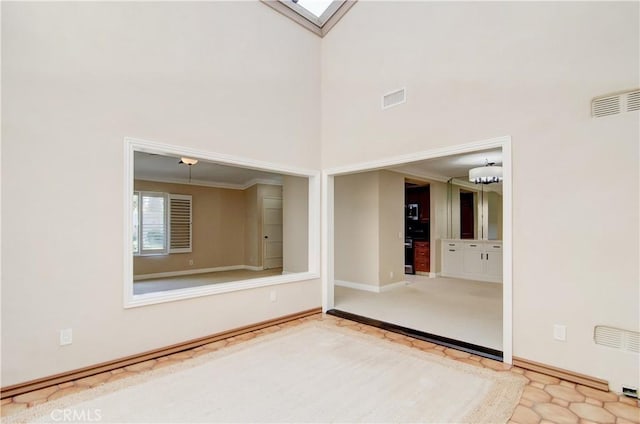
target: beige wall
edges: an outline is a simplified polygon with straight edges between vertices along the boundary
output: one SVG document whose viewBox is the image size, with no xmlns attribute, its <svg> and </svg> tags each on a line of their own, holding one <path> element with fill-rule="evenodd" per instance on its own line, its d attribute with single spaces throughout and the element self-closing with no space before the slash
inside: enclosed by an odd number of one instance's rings
<svg viewBox="0 0 640 424">
<path fill-rule="evenodd" d="M 378 171 L 378 177 L 379 181 L 378 202 L 379 214 L 378 227 L 379 241 L 378 239 L 379 259 L 378 281 L 381 286 L 402 281 L 404 280 L 404 210 L 405 196 L 404 177 L 400 174 L 388 171 Z"/>
<path fill-rule="evenodd" d="M 335 279 L 355 283 L 382 286 L 404 280 L 404 177 L 400 174 L 387 171 L 374 171 L 336 177 L 334 182 L 335 204 L 334 218 L 335 226 Z"/>
<path fill-rule="evenodd" d="M 334 234 L 335 256 L 334 264 L 335 270 L 335 279 L 355 283 L 373 285 L 379 285 L 379 257 L 378 253 L 379 239 L 379 217 L 378 172 L 368 172 L 335 177 L 334 186 L 334 203 L 335 207 L 334 218 L 335 230 Z"/>
<path fill-rule="evenodd" d="M 502 215 L 503 217 L 502 209 L 503 205 L 502 200 L 502 195 L 496 192 L 485 193 L 485 198 L 487 218 L 487 238 L 491 240 L 502 240 L 502 222 L 503 224 Z"/>
<path fill-rule="evenodd" d="M 309 270 L 308 245 L 308 221 L 309 209 L 308 204 L 309 182 L 309 178 L 290 176 L 283 176 L 283 183 L 282 191 L 283 201 L 283 272 L 287 273 L 300 272 L 305 272 Z"/>
<path fill-rule="evenodd" d="M 430 183 L 430 236 L 432 244 L 430 251 L 430 271 L 436 273 L 441 272 L 441 261 L 440 263 L 441 253 L 440 240 L 448 237 L 447 228 L 447 215 L 448 211 L 447 200 L 447 184 L 440 182 L 431 181 Z"/>
<path fill-rule="evenodd" d="M 133 267 L 134 275 L 139 275 L 166 272 L 190 270 L 236 265 L 244 265 L 244 233 L 245 221 L 240 211 L 244 210 L 244 193 L 240 190 L 227 189 L 180 184 L 172 184 L 135 180 L 133 189 L 143 191 L 152 191 L 188 195 L 192 195 L 192 252 L 163 255 L 143 256 L 134 256 Z M 189 260 L 194 260 L 193 265 L 189 265 Z"/>
<path fill-rule="evenodd" d="M 594 325 L 602 324 L 639 331 L 639 180 L 639 116 L 636 112 L 596 119 L 590 117 L 590 100 L 595 96 L 640 86 L 639 4 L 616 2 L 359 2 L 322 41 L 322 122 L 323 168 L 359 163 L 506 135 L 512 136 L 513 190 L 513 318 L 514 355 L 610 380 L 617 391 L 622 383 L 640 386 L 638 356 L 596 346 L 593 341 Z M 380 107 L 380 95 L 400 87 L 407 87 L 407 103 L 383 111 Z M 553 341 L 553 324 L 567 325 L 567 342 Z M 594 168 L 609 170 L 594 178 Z"/>
<path fill-rule="evenodd" d="M 125 183 L 123 138 L 127 136 L 301 168 L 320 169 L 319 157 L 320 39 L 257 1 L 251 2 L 108 2 L 2 3 L 2 246 L 2 386 L 9 385 L 122 357 L 319 306 L 322 298 L 318 279 L 129 309 L 123 309 Z M 58 346 L 58 330 L 73 328 L 73 345 Z M 278 291 L 278 302 L 268 300 L 271 290 Z"/>
<path fill-rule="evenodd" d="M 245 208 L 244 212 L 245 226 L 244 240 L 245 250 L 245 264 L 251 266 L 261 266 L 261 257 L 259 253 L 260 249 L 259 217 L 260 217 L 258 209 L 258 185 L 253 185 L 244 191 L 244 198 Z"/>
</svg>

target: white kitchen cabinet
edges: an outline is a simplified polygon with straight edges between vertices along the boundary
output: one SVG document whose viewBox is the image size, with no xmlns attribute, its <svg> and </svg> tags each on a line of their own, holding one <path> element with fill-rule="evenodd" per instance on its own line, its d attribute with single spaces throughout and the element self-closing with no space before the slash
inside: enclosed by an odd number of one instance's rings
<svg viewBox="0 0 640 424">
<path fill-rule="evenodd" d="M 442 276 L 491 282 L 502 282 L 502 241 L 476 240 L 450 240 L 446 239 L 441 241 Z"/>
<path fill-rule="evenodd" d="M 455 273 L 458 269 L 462 267 L 463 260 L 463 256 L 462 245 L 453 241 L 448 241 L 446 244 L 443 240 L 442 247 L 443 250 L 442 255 L 443 258 L 442 263 L 442 274 L 449 273 Z M 446 255 L 446 261 L 444 258 Z"/>
<path fill-rule="evenodd" d="M 487 276 L 492 280 L 502 282 L 503 257 L 501 244 L 488 244 L 485 251 L 485 268 Z"/>
</svg>

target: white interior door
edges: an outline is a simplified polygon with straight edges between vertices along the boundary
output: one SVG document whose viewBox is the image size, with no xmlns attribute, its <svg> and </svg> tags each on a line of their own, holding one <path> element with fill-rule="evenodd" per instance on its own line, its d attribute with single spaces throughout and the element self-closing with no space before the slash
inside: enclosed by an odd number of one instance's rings
<svg viewBox="0 0 640 424">
<path fill-rule="evenodd" d="M 278 268 L 283 266 L 283 228 L 282 205 L 282 199 L 265 197 L 263 200 L 263 269 Z"/>
</svg>

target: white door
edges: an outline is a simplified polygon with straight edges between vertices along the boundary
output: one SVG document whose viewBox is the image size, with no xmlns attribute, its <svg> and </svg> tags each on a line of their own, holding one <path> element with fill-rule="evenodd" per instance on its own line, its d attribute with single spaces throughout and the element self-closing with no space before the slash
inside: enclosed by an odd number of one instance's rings
<svg viewBox="0 0 640 424">
<path fill-rule="evenodd" d="M 263 268 L 266 269 L 282 267 L 283 263 L 283 229 L 282 206 L 282 199 L 265 197 L 263 200 Z"/>
</svg>

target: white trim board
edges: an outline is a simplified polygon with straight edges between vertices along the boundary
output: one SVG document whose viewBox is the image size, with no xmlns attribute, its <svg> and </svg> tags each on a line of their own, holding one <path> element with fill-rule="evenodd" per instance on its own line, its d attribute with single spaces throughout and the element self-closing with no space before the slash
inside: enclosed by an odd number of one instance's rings
<svg viewBox="0 0 640 424">
<path fill-rule="evenodd" d="M 394 283 L 381 286 L 377 285 L 359 283 L 341 280 L 334 280 L 334 284 L 338 286 L 359 290 L 377 293 L 381 293 L 390 291 L 399 287 L 408 285 L 410 283 L 406 281 L 399 281 Z"/>
<path fill-rule="evenodd" d="M 513 360 L 513 314 L 512 295 L 513 291 L 512 258 L 512 169 L 511 136 L 503 136 L 459 145 L 439 148 L 361 163 L 339 166 L 327 169 L 322 171 L 322 198 L 323 202 L 322 217 L 323 230 L 322 235 L 322 278 L 323 312 L 334 308 L 334 224 L 333 220 L 334 212 L 334 180 L 335 176 L 365 171 L 379 170 L 423 160 L 501 147 L 503 160 L 503 235 L 503 361 L 510 365 Z"/>
<path fill-rule="evenodd" d="M 215 272 L 219 272 L 236 270 L 240 270 L 263 271 L 262 267 L 243 265 L 233 265 L 229 266 L 226 266 L 207 268 L 192 269 L 192 270 L 175 271 L 136 275 L 132 276 L 134 281 L 142 281 L 151 279 L 190 275 L 194 275 Z"/>
<path fill-rule="evenodd" d="M 320 278 L 320 217 L 320 171 L 266 162 L 214 152 L 126 137 L 124 137 L 124 155 L 123 226 L 123 264 L 123 308 L 130 308 L 193 298 L 260 287 L 306 281 Z M 204 286 L 138 295 L 134 295 L 133 288 L 132 216 L 131 209 L 131 201 L 133 193 L 134 163 L 134 151 L 150 153 L 191 157 L 225 165 L 230 165 L 300 177 L 308 178 L 308 202 L 309 206 L 308 223 L 308 272 L 272 276 Z"/>
</svg>

